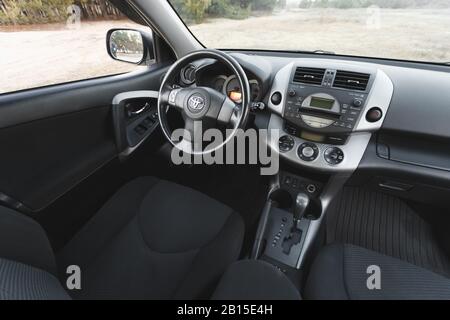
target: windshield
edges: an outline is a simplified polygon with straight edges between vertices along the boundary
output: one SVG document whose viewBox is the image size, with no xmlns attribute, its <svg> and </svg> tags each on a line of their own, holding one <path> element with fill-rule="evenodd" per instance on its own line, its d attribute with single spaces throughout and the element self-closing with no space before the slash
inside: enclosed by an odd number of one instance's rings
<svg viewBox="0 0 450 320">
<path fill-rule="evenodd" d="M 450 62 L 450 0 L 195 0 L 169 0 L 172 5 L 197 39 L 206 47 L 225 49 L 258 49 L 267 50 L 332 52 L 336 54 L 375 57 L 445 63 Z"/>
</svg>

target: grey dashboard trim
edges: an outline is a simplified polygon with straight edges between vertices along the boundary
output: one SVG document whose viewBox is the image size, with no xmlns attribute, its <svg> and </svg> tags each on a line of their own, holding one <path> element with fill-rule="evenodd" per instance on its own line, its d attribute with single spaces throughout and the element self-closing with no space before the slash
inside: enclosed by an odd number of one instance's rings
<svg viewBox="0 0 450 320">
<path fill-rule="evenodd" d="M 382 126 L 388 112 L 389 107 L 393 96 L 394 88 L 393 84 L 391 80 L 382 70 L 378 69 L 376 73 L 374 81 L 372 87 L 365 105 L 362 111 L 362 115 L 357 125 L 354 129 L 354 132 L 372 132 L 380 129 Z M 368 122 L 365 116 L 368 111 L 374 107 L 380 108 L 383 112 L 382 118 L 378 121 L 374 123 Z"/>
<path fill-rule="evenodd" d="M 340 191 L 350 177 L 350 174 L 337 174 L 332 176 L 330 180 L 325 187 L 320 198 L 321 203 L 322 207 L 322 213 L 319 219 L 315 220 L 311 220 L 307 231 L 302 249 L 300 255 L 298 259 L 296 268 L 300 269 L 303 267 L 305 259 L 307 255 L 314 243 L 317 235 L 320 229 L 322 222 L 325 218 L 328 209 L 330 204 Z"/>
<path fill-rule="evenodd" d="M 125 92 L 115 95 L 112 102 L 112 107 L 113 115 L 117 114 L 121 101 L 128 99 L 135 98 L 150 98 L 159 99 L 159 91 L 144 90 L 139 91 L 135 91 Z M 151 132 L 148 132 L 142 139 L 139 143 L 132 147 L 127 147 L 123 150 L 119 150 L 119 159 L 122 159 L 128 156 L 132 153 L 150 136 Z M 119 126 L 115 125 L 115 135 L 116 141 L 120 141 L 123 131 L 122 133 L 123 128 Z"/>
</svg>

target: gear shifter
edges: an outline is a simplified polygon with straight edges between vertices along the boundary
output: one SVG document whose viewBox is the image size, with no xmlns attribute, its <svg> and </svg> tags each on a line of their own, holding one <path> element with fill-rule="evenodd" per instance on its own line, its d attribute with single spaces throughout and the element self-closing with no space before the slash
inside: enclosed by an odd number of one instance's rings
<svg viewBox="0 0 450 320">
<path fill-rule="evenodd" d="M 310 200 L 309 196 L 305 193 L 299 193 L 296 198 L 293 217 L 294 221 L 293 227 L 296 228 L 296 227 L 298 223 L 303 217 L 309 205 L 310 201 Z"/>
<path fill-rule="evenodd" d="M 292 247 L 300 242 L 302 234 L 302 230 L 298 229 L 298 224 L 303 217 L 309 205 L 310 201 L 309 196 L 305 193 L 299 193 L 296 198 L 293 216 L 293 223 L 290 232 L 289 236 L 285 237 L 282 244 L 282 249 L 285 254 L 289 255 Z"/>
</svg>

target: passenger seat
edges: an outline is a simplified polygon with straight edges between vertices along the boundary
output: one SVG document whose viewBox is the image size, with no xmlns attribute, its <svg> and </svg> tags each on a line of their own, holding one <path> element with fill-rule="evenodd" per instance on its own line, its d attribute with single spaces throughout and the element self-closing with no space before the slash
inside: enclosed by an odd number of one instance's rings
<svg viewBox="0 0 450 320">
<path fill-rule="evenodd" d="M 320 300 L 375 299 L 388 300 L 392 299 L 401 300 L 413 300 L 420 299 L 445 300 L 450 299 L 450 279 L 409 263 L 359 247 L 347 244 L 334 244 L 324 248 L 318 255 L 311 267 L 304 293 L 306 299 Z M 373 270 L 377 270 L 379 266 L 379 280 L 378 284 L 372 276 L 377 277 Z M 375 286 L 379 284 L 379 289 Z"/>
</svg>

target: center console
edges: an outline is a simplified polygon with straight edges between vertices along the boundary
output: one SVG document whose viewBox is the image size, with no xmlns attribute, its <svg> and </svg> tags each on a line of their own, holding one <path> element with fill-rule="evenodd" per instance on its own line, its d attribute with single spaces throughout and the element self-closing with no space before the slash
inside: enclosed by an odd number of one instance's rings
<svg viewBox="0 0 450 320">
<path fill-rule="evenodd" d="M 388 109 L 393 94 L 393 84 L 384 72 L 367 64 L 350 64 L 339 62 L 307 60 L 289 63 L 276 74 L 269 98 L 268 106 L 273 113 L 270 120 L 268 129 L 281 130 L 279 141 L 270 141 L 270 146 L 283 158 L 293 163 L 315 169 L 328 172 L 351 171 L 357 167 L 367 146 L 372 132 L 380 128 Z"/>
<path fill-rule="evenodd" d="M 267 141 L 268 146 L 284 160 L 281 170 L 274 179 L 262 217 L 252 257 L 266 260 L 285 271 L 290 269 L 296 271 L 302 268 L 306 254 L 312 246 L 328 208 L 353 172 L 357 169 L 373 133 L 380 129 L 389 107 L 393 92 L 393 83 L 383 71 L 371 64 L 320 59 L 297 59 L 286 65 L 277 72 L 268 98 L 268 106 L 271 112 L 267 129 L 279 132 L 278 136 L 272 134 Z M 321 177 L 316 179 L 305 177 Z"/>
</svg>

